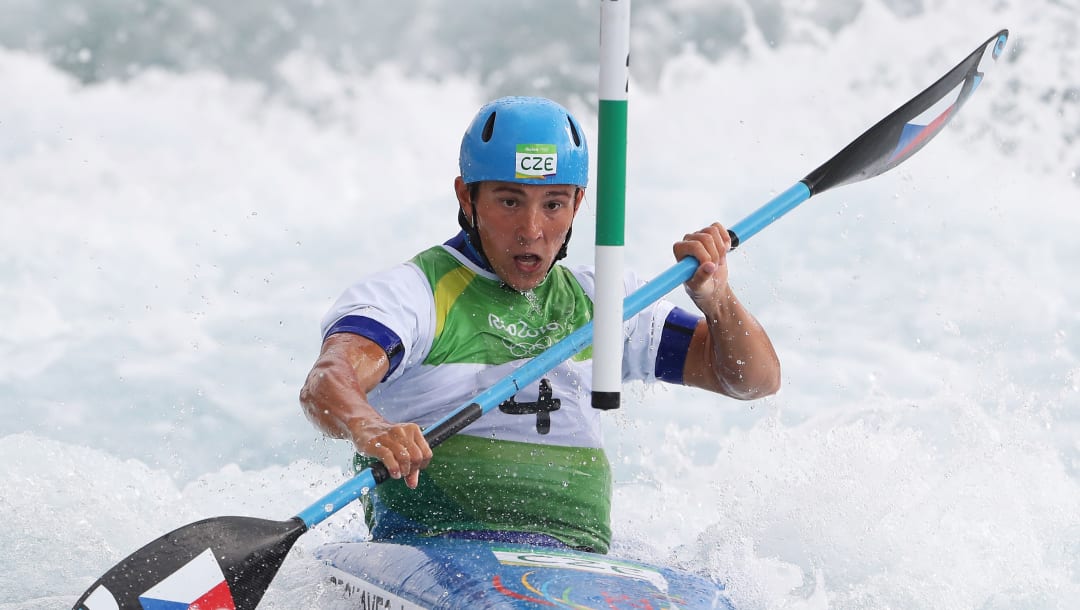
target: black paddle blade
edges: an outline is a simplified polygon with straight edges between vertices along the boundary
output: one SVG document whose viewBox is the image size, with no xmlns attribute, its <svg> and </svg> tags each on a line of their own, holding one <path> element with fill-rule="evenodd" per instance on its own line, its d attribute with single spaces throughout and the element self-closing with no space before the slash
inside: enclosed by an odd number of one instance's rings
<svg viewBox="0 0 1080 610">
<path fill-rule="evenodd" d="M 1002 30 L 983 43 L 944 76 L 872 127 L 833 157 L 802 180 L 814 195 L 839 185 L 860 181 L 879 175 L 898 165 L 919 150 L 948 123 L 981 82 L 985 71 L 1002 54 L 1008 35 L 1008 30 Z"/>
<path fill-rule="evenodd" d="M 76 603 L 72 610 L 154 610 L 197 608 L 201 610 L 254 610 L 298 537 L 308 529 L 298 517 L 283 522 L 243 517 L 219 517 L 193 523 L 166 534 L 133 553 L 111 569 L 89 588 Z"/>
</svg>

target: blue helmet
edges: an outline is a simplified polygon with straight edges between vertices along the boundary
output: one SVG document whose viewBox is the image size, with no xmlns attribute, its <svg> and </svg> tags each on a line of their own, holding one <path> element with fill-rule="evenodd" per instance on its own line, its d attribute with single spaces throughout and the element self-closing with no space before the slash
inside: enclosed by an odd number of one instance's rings
<svg viewBox="0 0 1080 610">
<path fill-rule="evenodd" d="M 584 188 L 588 181 L 588 153 L 584 131 L 574 117 L 562 106 L 548 99 L 536 97 L 504 97 L 490 102 L 482 107 L 467 129 L 462 140 L 459 157 L 460 174 L 466 184 L 491 180 L 530 184 L 570 184 Z"/>
</svg>

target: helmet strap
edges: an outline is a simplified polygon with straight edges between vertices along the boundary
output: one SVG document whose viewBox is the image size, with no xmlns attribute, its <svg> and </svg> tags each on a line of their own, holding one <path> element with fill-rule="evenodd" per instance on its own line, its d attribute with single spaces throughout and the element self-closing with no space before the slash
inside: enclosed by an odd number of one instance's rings
<svg viewBox="0 0 1080 610">
<path fill-rule="evenodd" d="M 494 270 L 484 250 L 478 229 L 478 217 L 476 209 L 475 201 L 478 185 L 474 184 L 469 185 L 470 204 L 472 208 L 472 218 L 470 223 L 463 210 L 459 207 L 458 214 L 458 222 L 466 237 L 466 243 L 475 253 L 478 259 L 488 271 Z"/>
<path fill-rule="evenodd" d="M 555 256 L 551 266 L 549 268 L 549 272 L 553 269 L 556 263 L 567 256 L 568 245 L 572 234 L 572 225 L 568 230 L 563 243 L 559 250 Z M 575 187 L 574 200 L 577 201 L 577 197 L 581 187 Z"/>
<path fill-rule="evenodd" d="M 555 265 L 559 260 L 561 260 L 567 256 L 567 251 L 572 232 L 572 226 L 568 231 L 565 238 L 563 243 L 559 250 L 556 254 L 553 261 L 551 266 L 549 268 L 549 272 Z"/>
</svg>

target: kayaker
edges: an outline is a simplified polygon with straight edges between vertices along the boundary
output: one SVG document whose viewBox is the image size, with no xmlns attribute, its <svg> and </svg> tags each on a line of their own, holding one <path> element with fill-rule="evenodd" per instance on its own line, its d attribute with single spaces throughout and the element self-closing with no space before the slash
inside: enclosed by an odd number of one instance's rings
<svg viewBox="0 0 1080 610">
<path fill-rule="evenodd" d="M 299 396 L 307 417 L 327 435 L 353 442 L 357 469 L 381 460 L 393 477 L 363 498 L 366 516 L 373 539 L 442 535 L 564 546 L 606 553 L 610 542 L 611 468 L 602 447 L 600 412 L 590 406 L 591 350 L 585 350 L 439 446 L 434 459 L 421 430 L 471 399 L 512 370 L 592 319 L 593 269 L 560 265 L 587 185 L 588 151 L 582 126 L 563 106 L 543 98 L 500 98 L 483 106 L 464 133 L 459 156 L 460 175 L 454 181 L 460 232 L 445 243 L 419 253 L 409 261 L 356 282 L 344 292 L 322 320 L 323 346 Z M 691 313 L 661 299 L 624 324 L 624 379 L 691 385 L 739 399 L 757 399 L 780 389 L 780 363 L 764 329 L 738 300 L 728 281 L 729 236 L 724 226 L 714 224 L 686 235 L 672 246 L 676 260 L 692 255 L 702 263 L 684 287 L 699 311 Z M 629 272 L 624 283 L 627 295 L 643 283 Z"/>
</svg>

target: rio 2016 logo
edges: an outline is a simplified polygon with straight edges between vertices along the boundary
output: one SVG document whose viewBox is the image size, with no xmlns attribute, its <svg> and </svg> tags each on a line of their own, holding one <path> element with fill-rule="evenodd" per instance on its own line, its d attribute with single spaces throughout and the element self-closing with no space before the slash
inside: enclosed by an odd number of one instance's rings
<svg viewBox="0 0 1080 610">
<path fill-rule="evenodd" d="M 556 321 L 551 321 L 539 327 L 534 327 L 521 320 L 508 323 L 495 314 L 488 314 L 489 326 L 503 336 L 503 343 L 510 354 L 517 358 L 531 357 L 543 351 L 557 342 L 568 334 L 568 326 Z"/>
</svg>

